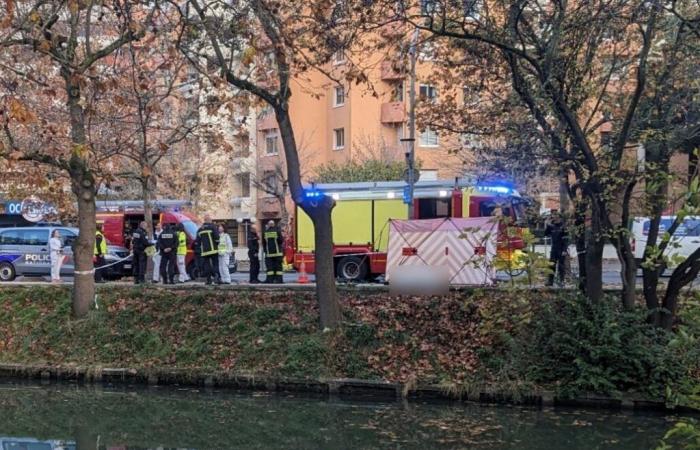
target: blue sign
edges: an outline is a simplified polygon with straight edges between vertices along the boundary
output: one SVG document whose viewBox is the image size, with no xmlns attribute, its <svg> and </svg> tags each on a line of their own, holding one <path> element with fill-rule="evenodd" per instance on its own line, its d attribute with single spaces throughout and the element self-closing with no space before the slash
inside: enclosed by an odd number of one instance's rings
<svg viewBox="0 0 700 450">
<path fill-rule="evenodd" d="M 13 201 L 9 201 L 5 203 L 5 214 L 8 215 L 21 215 L 22 213 L 22 202 Z"/>
<path fill-rule="evenodd" d="M 412 203 L 411 193 L 410 186 L 406 185 L 408 186 L 404 186 L 403 193 L 403 202 L 408 205 Z"/>
<path fill-rule="evenodd" d="M 700 236 L 700 219 L 696 218 L 685 218 L 681 224 L 678 227 L 673 235 L 675 237 L 696 237 Z M 668 231 L 671 227 L 675 220 L 675 218 L 662 218 L 659 227 L 659 233 L 662 234 Z M 643 234 L 648 235 L 650 227 L 650 220 L 645 220 L 643 227 Z"/>
</svg>

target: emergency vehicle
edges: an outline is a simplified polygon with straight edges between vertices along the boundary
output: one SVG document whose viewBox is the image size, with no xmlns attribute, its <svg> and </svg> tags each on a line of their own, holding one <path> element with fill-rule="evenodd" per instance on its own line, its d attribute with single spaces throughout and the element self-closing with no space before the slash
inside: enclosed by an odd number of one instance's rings
<svg viewBox="0 0 700 450">
<path fill-rule="evenodd" d="M 98 201 L 96 205 L 97 209 L 96 220 L 103 225 L 103 233 L 110 243 L 128 248 L 130 248 L 130 235 L 144 219 L 143 201 Z M 159 200 L 154 203 L 152 217 L 154 225 L 158 222 L 164 226 L 168 224 L 182 224 L 187 235 L 188 252 L 186 258 L 188 273 L 193 269 L 194 256 L 192 247 L 198 228 L 198 218 L 181 210 L 187 206 L 186 202 L 175 200 Z"/>
<path fill-rule="evenodd" d="M 103 225 L 103 233 L 109 242 L 129 248 L 131 234 L 145 218 L 142 201 L 98 201 L 96 205 L 97 209 L 96 220 Z M 199 278 L 193 247 L 201 219 L 185 211 L 189 204 L 188 202 L 179 200 L 158 200 L 153 203 L 152 212 L 153 224 L 159 223 L 164 226 L 171 224 L 175 225 L 182 224 L 187 236 L 187 245 L 186 266 L 189 276 L 193 279 Z M 237 270 L 237 260 L 233 256 L 229 263 L 229 272 L 234 274 Z"/>
<path fill-rule="evenodd" d="M 338 278 L 353 281 L 360 281 L 374 278 L 385 273 L 390 219 L 408 219 L 408 206 L 403 199 L 406 182 L 368 182 L 354 183 L 315 184 L 306 190 L 307 198 L 324 194 L 332 197 L 336 202 L 332 215 L 335 272 Z M 440 180 L 430 181 L 420 181 L 415 184 L 413 200 L 413 219 L 430 219 L 448 217 L 486 217 L 500 215 L 511 218 L 508 233 L 502 225 L 498 239 L 498 257 L 507 260 L 513 260 L 521 253 L 525 245 L 523 239 L 526 200 L 510 184 L 488 182 L 475 184 L 461 179 L 453 181 Z M 314 228 L 311 220 L 301 208 L 296 207 L 293 223 L 293 237 L 288 240 L 285 256 L 298 271 L 304 265 L 305 271 L 313 273 L 315 269 L 314 248 Z"/>
</svg>

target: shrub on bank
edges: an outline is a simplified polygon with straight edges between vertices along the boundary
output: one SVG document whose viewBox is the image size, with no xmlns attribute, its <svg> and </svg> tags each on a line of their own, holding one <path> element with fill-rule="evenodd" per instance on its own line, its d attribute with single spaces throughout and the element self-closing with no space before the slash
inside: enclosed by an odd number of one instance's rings
<svg viewBox="0 0 700 450">
<path fill-rule="evenodd" d="M 541 387 L 563 394 L 636 392 L 649 396 L 665 395 L 672 401 L 684 404 L 699 384 L 700 357 L 697 338 L 700 334 L 700 307 L 690 298 L 682 310 L 682 323 L 672 335 L 645 324 L 643 311 L 622 312 L 613 300 L 594 305 L 577 295 L 563 291 L 541 290 L 476 290 L 452 293 L 443 297 L 393 297 L 386 294 L 341 293 L 346 322 L 341 330 L 327 334 L 317 330 L 318 307 L 311 293 L 268 291 L 175 291 L 156 289 L 111 288 L 99 291 L 97 306 L 85 320 L 71 320 L 68 289 L 5 287 L 0 292 L 0 361 L 71 366 L 196 368 L 262 375 L 304 377 L 349 377 L 441 385 L 447 389 L 470 390 L 487 387 L 515 392 Z"/>
</svg>

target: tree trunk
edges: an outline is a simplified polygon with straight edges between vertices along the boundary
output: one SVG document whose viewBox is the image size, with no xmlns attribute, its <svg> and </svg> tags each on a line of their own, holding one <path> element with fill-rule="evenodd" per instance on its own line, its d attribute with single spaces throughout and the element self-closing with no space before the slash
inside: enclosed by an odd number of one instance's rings
<svg viewBox="0 0 700 450">
<path fill-rule="evenodd" d="M 78 220 L 79 234 L 74 245 L 75 272 L 72 299 L 72 313 L 75 318 L 84 317 L 88 312 L 95 297 L 95 288 L 93 270 L 94 266 L 93 262 L 96 226 L 96 213 L 95 200 L 96 188 L 93 174 L 90 170 L 87 161 L 89 150 L 86 145 L 84 110 L 80 104 L 80 89 L 78 83 L 73 81 L 72 74 L 66 70 L 62 70 L 62 74 L 66 83 L 67 103 L 71 127 L 71 138 L 73 146 L 71 157 L 69 163 L 72 191 L 76 195 L 78 203 Z"/>
<path fill-rule="evenodd" d="M 320 312 L 321 328 L 323 329 L 336 327 L 342 321 L 342 316 L 337 294 L 333 256 L 332 224 L 331 217 L 334 201 L 328 197 L 323 197 L 315 207 L 305 202 L 302 207 L 312 220 L 315 232 L 315 267 L 316 289 Z"/>
<path fill-rule="evenodd" d="M 697 249 L 680 264 L 673 272 L 669 280 L 666 292 L 664 296 L 662 307 L 660 311 L 660 326 L 666 330 L 670 330 L 675 322 L 678 306 L 678 299 L 682 289 L 696 278 L 700 272 L 700 249 Z"/>
<path fill-rule="evenodd" d="M 577 254 L 579 273 L 579 283 L 578 287 L 581 292 L 586 293 L 587 268 L 586 255 L 586 234 L 585 229 L 586 209 L 586 205 L 584 201 L 580 200 L 576 204 L 575 217 L 574 222 L 576 233 L 575 238 L 575 242 Z"/>
<path fill-rule="evenodd" d="M 335 203 L 332 198 L 325 196 L 311 200 L 305 197 L 301 179 L 299 157 L 289 112 L 286 103 L 282 105 L 276 105 L 274 109 L 285 153 L 288 185 L 294 203 L 302 208 L 313 221 L 315 233 L 315 263 L 316 293 L 319 304 L 321 324 L 322 329 L 333 329 L 340 325 L 342 317 L 335 282 L 334 268 L 331 213 Z"/>
<path fill-rule="evenodd" d="M 604 245 L 604 241 L 598 215 L 594 208 L 591 218 L 591 225 L 590 230 L 587 234 L 586 239 L 586 295 L 594 303 L 601 301 L 603 297 L 602 268 L 602 264 Z"/>
<path fill-rule="evenodd" d="M 659 327 L 662 321 L 661 304 L 658 291 L 660 277 L 667 267 L 663 257 L 657 257 L 656 249 L 659 244 L 659 235 L 661 219 L 668 195 L 668 184 L 666 178 L 668 171 L 667 147 L 662 143 L 649 142 L 645 144 L 647 163 L 658 169 L 645 172 L 645 193 L 651 209 L 649 230 L 647 236 L 647 240 L 643 255 L 643 261 L 654 264 L 646 268 L 642 267 L 643 275 L 643 289 L 645 301 L 649 316 L 648 320 L 653 325 Z"/>
<path fill-rule="evenodd" d="M 154 227 L 152 214 L 151 195 L 151 188 L 150 184 L 151 180 L 151 176 L 149 175 L 142 178 L 142 195 L 144 206 L 144 219 L 146 223 L 146 228 L 147 234 L 149 239 L 152 240 L 154 236 Z"/>
<path fill-rule="evenodd" d="M 622 302 L 625 309 L 630 310 L 634 308 L 636 301 L 636 265 L 633 252 L 626 232 L 620 230 L 617 235 L 616 246 L 618 257 L 621 263 L 621 278 L 623 286 L 622 295 Z"/>
<path fill-rule="evenodd" d="M 151 179 L 151 175 L 146 175 L 141 181 L 143 204 L 144 202 L 144 220 L 146 223 L 146 228 L 148 239 L 153 241 L 154 237 L 154 228 L 151 201 L 151 188 L 150 183 Z M 145 278 L 150 281 L 153 277 L 153 272 L 159 269 L 154 267 L 152 258 L 147 258 L 146 271 Z"/>
</svg>

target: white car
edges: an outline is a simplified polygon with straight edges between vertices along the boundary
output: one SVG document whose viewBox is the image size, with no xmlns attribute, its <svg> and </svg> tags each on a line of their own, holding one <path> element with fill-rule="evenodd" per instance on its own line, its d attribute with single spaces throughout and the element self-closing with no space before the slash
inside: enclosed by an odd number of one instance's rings
<svg viewBox="0 0 700 450">
<path fill-rule="evenodd" d="M 686 258 L 700 247 L 700 216 L 687 216 L 675 231 L 664 254 L 672 259 Z M 638 217 L 634 219 L 632 226 L 632 242 L 635 258 L 639 264 L 642 262 L 647 243 L 650 224 L 650 218 Z M 658 246 L 664 234 L 672 225 L 676 219 L 676 216 L 663 216 L 659 228 L 659 236 L 657 239 Z"/>
</svg>

